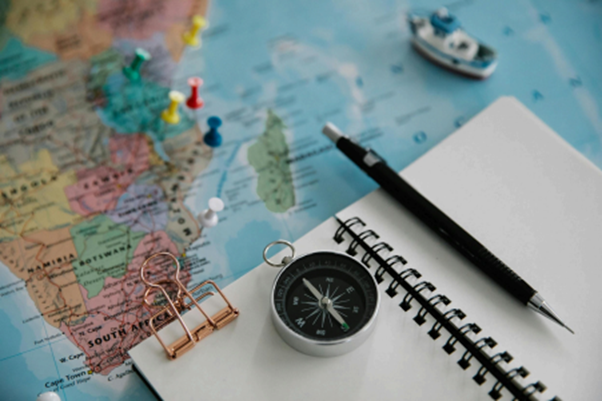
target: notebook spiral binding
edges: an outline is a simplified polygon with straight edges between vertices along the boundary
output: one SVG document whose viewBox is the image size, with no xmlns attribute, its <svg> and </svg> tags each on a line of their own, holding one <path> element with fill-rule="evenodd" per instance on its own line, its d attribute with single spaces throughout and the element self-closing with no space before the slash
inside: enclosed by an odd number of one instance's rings
<svg viewBox="0 0 602 401">
<path fill-rule="evenodd" d="M 444 295 L 434 293 L 436 287 L 428 281 L 418 281 L 422 275 L 413 268 L 404 268 L 407 262 L 402 256 L 391 256 L 386 259 L 380 255 L 385 251 L 392 252 L 393 248 L 385 242 L 377 242 L 372 246 L 366 241 L 371 238 L 378 241 L 379 235 L 372 230 L 364 229 L 365 223 L 356 216 L 343 222 L 335 216 L 339 226 L 334 235 L 334 240 L 339 244 L 345 241 L 345 233 L 352 239 L 346 252 L 355 257 L 360 246 L 365 252 L 361 260 L 367 268 L 373 268 L 370 263 L 374 261 L 378 266 L 374 275 L 379 284 L 385 281 L 385 273 L 390 276 L 391 280 L 385 292 L 391 298 L 397 297 L 400 286 L 406 293 L 399 305 L 407 313 L 416 303 L 421 306 L 413 320 L 420 326 L 424 324 L 428 314 L 434 318 L 435 322 L 427 334 L 434 340 L 439 339 L 443 328 L 450 334 L 442 348 L 449 354 L 454 353 L 459 342 L 466 350 L 458 361 L 458 365 L 465 370 L 471 366 L 471 362 L 474 358 L 481 366 L 473 378 L 478 385 L 483 385 L 491 375 L 495 382 L 488 394 L 496 401 L 502 397 L 502 389 L 506 388 L 513 396 L 513 400 L 526 401 L 537 400 L 536 395 L 545 391 L 547 386 L 538 381 L 525 386 L 514 379 L 526 378 L 530 372 L 522 366 L 506 371 L 499 363 L 509 363 L 514 358 L 507 352 L 500 352 L 492 355 L 485 351 L 493 348 L 498 344 L 492 337 L 482 337 L 475 340 L 471 339 L 472 334 L 478 335 L 482 329 L 475 323 L 459 324 L 467 316 L 460 308 L 445 309 L 452 301 Z M 562 401 L 556 395 L 549 401 Z M 416 284 L 409 282 L 413 278 L 417 280 Z"/>
</svg>

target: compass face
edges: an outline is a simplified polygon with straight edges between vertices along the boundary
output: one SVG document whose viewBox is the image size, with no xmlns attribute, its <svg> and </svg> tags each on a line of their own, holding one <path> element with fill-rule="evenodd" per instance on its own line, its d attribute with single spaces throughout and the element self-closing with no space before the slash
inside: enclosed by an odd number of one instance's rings
<svg viewBox="0 0 602 401">
<path fill-rule="evenodd" d="M 296 259 L 281 272 L 274 286 L 273 303 L 276 314 L 289 330 L 307 339 L 320 342 L 337 341 L 353 336 L 368 324 L 372 322 L 378 306 L 378 291 L 375 280 L 367 269 L 354 259 L 346 255 L 333 252 L 316 252 Z"/>
</svg>

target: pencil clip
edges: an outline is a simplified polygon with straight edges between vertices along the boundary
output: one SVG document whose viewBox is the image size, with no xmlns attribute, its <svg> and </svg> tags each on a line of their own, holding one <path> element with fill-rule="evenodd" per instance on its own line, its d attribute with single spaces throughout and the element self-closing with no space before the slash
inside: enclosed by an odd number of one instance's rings
<svg viewBox="0 0 602 401">
<path fill-rule="evenodd" d="M 146 259 L 140 268 L 140 278 L 147 287 L 144 294 L 143 303 L 152 308 L 157 308 L 157 305 L 150 303 L 150 294 L 159 290 L 167 304 L 159 309 L 149 320 L 150 329 L 164 349 L 169 359 L 175 359 L 194 347 L 197 343 L 214 331 L 221 328 L 229 323 L 239 315 L 239 310 L 233 307 L 225 296 L 214 282 L 210 280 L 205 281 L 188 291 L 179 279 L 180 264 L 177 258 L 169 252 L 158 252 Z M 176 266 L 174 279 L 165 278 L 152 283 L 145 278 L 145 270 L 151 260 L 162 256 L 171 259 Z M 168 346 L 158 334 L 159 330 L 177 319 L 186 334 Z M 210 290 L 211 286 L 220 296 L 227 306 L 212 316 L 208 315 L 199 304 L 202 299 L 216 294 Z M 183 312 L 196 308 L 206 320 L 191 330 L 186 324 L 182 317 Z M 191 294 L 203 289 L 201 296 L 195 297 Z M 175 288 L 175 294 L 169 295 L 167 288 Z M 155 321 L 159 322 L 159 326 L 155 328 Z M 166 318 L 162 321 L 158 321 L 161 316 Z"/>
</svg>

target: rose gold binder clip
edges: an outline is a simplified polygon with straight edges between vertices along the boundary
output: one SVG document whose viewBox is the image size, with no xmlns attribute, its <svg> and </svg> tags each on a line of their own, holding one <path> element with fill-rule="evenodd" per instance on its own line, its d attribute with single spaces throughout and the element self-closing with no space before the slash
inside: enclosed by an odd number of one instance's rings
<svg viewBox="0 0 602 401">
<path fill-rule="evenodd" d="M 197 343 L 214 331 L 223 327 L 239 316 L 239 310 L 233 307 L 216 284 L 210 280 L 204 281 L 189 292 L 179 279 L 180 263 L 174 255 L 168 252 L 159 252 L 146 259 L 140 268 L 140 278 L 147 287 L 144 294 L 144 304 L 151 308 L 156 309 L 158 305 L 150 303 L 149 296 L 156 291 L 160 291 L 167 304 L 163 307 L 149 319 L 149 327 L 166 352 L 169 359 L 175 359 L 194 347 Z M 166 278 L 150 283 L 145 277 L 145 270 L 151 260 L 162 256 L 167 257 L 175 263 L 176 269 L 173 279 Z M 157 331 L 177 319 L 186 334 L 170 345 L 166 345 L 159 335 Z M 211 286 L 221 297 L 227 306 L 210 317 L 198 303 L 204 298 L 215 295 L 211 290 Z M 203 323 L 190 330 L 182 318 L 182 313 L 194 308 L 198 309 L 205 319 Z M 170 296 L 165 288 L 176 288 L 175 295 Z M 201 295 L 195 298 L 192 294 L 204 288 Z M 168 316 L 162 321 L 158 321 L 160 316 Z M 155 328 L 155 320 L 160 322 Z"/>
</svg>

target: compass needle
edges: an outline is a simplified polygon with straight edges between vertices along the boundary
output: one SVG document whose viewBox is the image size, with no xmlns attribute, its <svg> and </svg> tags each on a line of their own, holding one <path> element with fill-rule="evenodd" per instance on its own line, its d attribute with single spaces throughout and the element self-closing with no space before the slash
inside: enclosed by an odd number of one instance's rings
<svg viewBox="0 0 602 401">
<path fill-rule="evenodd" d="M 304 278 L 302 279 L 303 283 L 310 291 L 318 301 L 323 297 L 322 294 L 321 287 L 319 292 L 313 285 L 312 285 L 310 281 Z"/>
<path fill-rule="evenodd" d="M 344 327 L 349 327 L 339 312 L 337 312 L 332 303 L 329 299 L 328 302 L 326 306 L 327 311 Z"/>
<path fill-rule="evenodd" d="M 327 315 L 328 320 L 330 324 L 330 327 L 334 327 L 332 320 L 330 315 Z"/>
</svg>

